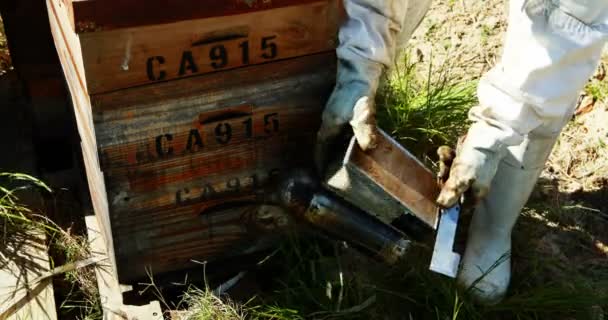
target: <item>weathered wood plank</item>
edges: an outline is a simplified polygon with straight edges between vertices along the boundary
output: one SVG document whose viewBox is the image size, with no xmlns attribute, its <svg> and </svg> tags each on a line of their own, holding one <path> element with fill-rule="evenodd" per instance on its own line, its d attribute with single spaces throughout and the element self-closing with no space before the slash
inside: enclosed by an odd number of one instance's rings
<svg viewBox="0 0 608 320">
<path fill-rule="evenodd" d="M 261 189 L 281 168 L 310 164 L 312 147 L 321 111 L 334 83 L 335 71 L 334 40 L 338 24 L 340 0 L 281 0 L 263 3 L 274 7 L 255 7 L 234 15 L 85 33 L 76 35 L 72 26 L 69 0 L 47 0 L 59 54 L 70 89 L 82 142 L 84 160 L 94 207 L 110 258 L 117 258 L 119 279 L 134 279 L 145 277 L 145 268 L 150 266 L 155 273 L 180 270 L 193 265 L 192 260 L 214 260 L 256 250 L 263 246 L 265 228 L 257 217 L 262 207 L 255 203 Z M 265 216 L 263 224 L 273 220 Z"/>
<path fill-rule="evenodd" d="M 229 148 L 234 149 L 252 147 L 256 143 L 262 144 L 266 139 L 275 142 L 310 134 L 316 130 L 319 124 L 322 102 L 308 99 L 303 106 L 296 106 L 286 101 L 281 105 L 256 107 L 249 112 L 241 114 L 235 114 L 228 111 L 221 116 L 225 119 L 198 121 L 199 115 L 190 115 L 187 109 L 177 115 L 157 115 L 157 121 L 149 122 L 143 117 L 132 121 L 131 126 L 127 122 L 120 125 L 124 130 L 113 136 L 108 134 L 117 127 L 117 123 L 98 124 L 98 132 L 110 138 L 100 142 L 101 164 L 104 170 L 152 164 L 157 162 L 168 163 L 176 161 L 185 156 L 195 156 L 201 153 L 213 154 Z M 108 140 L 112 141 L 105 145 Z"/>
<path fill-rule="evenodd" d="M 251 232 L 248 221 L 259 191 L 255 186 L 257 180 L 265 182 L 268 178 L 260 174 L 254 179 L 250 172 L 231 172 L 223 175 L 205 176 L 188 184 L 164 185 L 154 192 L 138 192 L 124 193 L 116 197 L 119 201 L 113 203 L 112 213 L 114 240 L 117 245 L 120 276 L 131 277 L 143 276 L 143 265 L 153 265 L 155 272 L 176 271 L 192 265 L 191 259 L 214 261 L 225 256 L 238 255 L 245 248 L 251 249 L 251 241 L 264 235 Z M 220 221 L 226 221 L 227 225 Z"/>
<path fill-rule="evenodd" d="M 226 73 L 209 75 L 93 96 L 97 137 L 104 169 L 114 169 L 136 165 L 145 169 L 147 164 L 157 162 L 168 163 L 181 156 L 214 151 L 236 144 L 246 144 L 279 136 L 288 140 L 307 135 L 316 130 L 324 103 L 331 89 L 335 75 L 335 58 L 333 54 L 308 57 L 267 65 L 239 69 Z M 230 136 L 226 131 L 230 126 Z"/>
<path fill-rule="evenodd" d="M 290 159 L 280 153 L 289 150 L 285 143 L 280 143 L 267 140 L 262 143 L 250 144 L 224 148 L 215 152 L 204 152 L 191 157 L 182 157 L 170 163 L 162 163 L 144 168 L 129 168 L 125 170 L 120 169 L 108 171 L 115 173 L 108 176 L 113 179 L 109 187 L 113 189 L 118 186 L 126 186 L 131 190 L 139 192 L 150 192 L 163 185 L 168 184 L 182 183 L 190 180 L 208 176 L 215 174 L 224 175 L 242 170 L 253 169 L 257 168 L 271 170 L 273 165 Z M 297 154 L 305 156 L 304 151 Z M 311 144 L 302 144 L 303 148 Z"/>
<path fill-rule="evenodd" d="M 220 86 L 214 75 L 203 76 L 208 82 L 196 78 L 181 80 L 184 84 L 175 88 L 194 88 L 200 83 L 204 90 L 195 94 L 184 93 L 185 97 L 175 98 L 171 95 L 175 90 L 166 89 L 169 83 L 125 90 L 121 94 L 113 93 L 93 96 L 96 103 L 96 128 L 99 139 L 102 167 L 105 172 L 112 212 L 143 211 L 176 204 L 179 197 L 198 198 L 212 189 L 214 198 L 235 191 L 235 186 L 244 190 L 254 185 L 262 186 L 272 173 L 291 165 L 310 165 L 312 146 L 319 123 L 321 110 L 333 84 L 335 58 L 331 55 L 323 55 L 323 59 L 310 57 L 299 63 L 279 63 L 281 68 L 262 66 L 251 67 L 251 71 L 235 70 L 222 77 L 226 86 Z M 156 93 L 153 105 L 146 101 L 150 92 Z M 276 77 L 274 69 L 282 70 L 281 77 Z M 306 65 L 311 66 L 304 73 Z"/>
<path fill-rule="evenodd" d="M 325 86 L 324 81 L 335 81 L 336 56 L 334 52 L 330 52 L 279 61 L 259 66 L 252 66 L 236 69 L 229 72 L 221 72 L 183 79 L 157 83 L 140 87 L 135 90 L 121 90 L 108 93 L 92 95 L 94 117 L 96 123 L 104 123 L 114 120 L 131 120 L 157 113 L 169 108 L 177 110 L 193 107 L 199 108 L 201 104 L 209 104 L 221 102 L 228 99 L 242 99 L 254 93 L 261 95 L 265 92 L 266 96 L 272 96 L 276 90 L 288 86 L 296 89 L 304 84 L 312 85 L 316 82 L 321 82 L 315 86 Z M 257 85 L 267 85 L 262 91 Z M 171 100 L 172 104 L 167 107 L 166 100 Z M 293 82 L 286 82 L 286 78 L 293 78 Z M 238 88 L 239 90 L 225 90 L 228 88 Z M 218 107 L 228 107 L 225 105 L 217 104 Z"/>
<path fill-rule="evenodd" d="M 133 320 L 142 319 L 159 320 L 163 320 L 163 314 L 158 301 L 151 301 L 148 305 L 138 306 L 124 305 L 122 294 L 122 290 L 117 277 L 109 263 L 108 254 L 100 227 L 95 216 L 86 216 L 85 221 L 87 229 L 89 244 L 93 258 L 107 258 L 100 262 L 95 266 L 95 270 L 102 308 L 105 319 L 109 320 L 113 319 L 120 320 Z"/>
<path fill-rule="evenodd" d="M 315 57 L 298 58 L 299 62 L 279 63 L 279 66 L 265 65 L 230 71 L 222 75 L 216 74 L 187 79 L 148 86 L 128 89 L 94 96 L 96 129 L 99 138 L 102 167 L 106 176 L 120 278 L 129 279 L 145 276 L 145 265 L 152 266 L 154 272 L 176 271 L 194 265 L 191 260 L 215 260 L 236 255 L 246 248 L 251 249 L 261 235 L 252 233 L 251 216 L 259 207 L 255 203 L 269 180 L 283 169 L 294 166 L 310 166 L 312 162 L 312 149 L 322 109 L 334 83 L 336 61 L 332 53 Z M 202 91 L 193 90 L 201 83 Z"/>
<path fill-rule="evenodd" d="M 49 259 L 44 235 L 27 232 L 21 235 L 14 234 L 8 235 L 8 242 L 3 243 L 0 276 L 0 319 L 30 319 L 53 320 L 57 319 L 52 282 L 52 278 L 47 278 L 40 281 L 35 280 L 50 269 Z"/>
<path fill-rule="evenodd" d="M 222 153 L 208 161 L 206 157 L 200 157 L 191 163 L 165 169 L 154 168 L 149 170 L 127 171 L 126 177 L 118 175 L 111 183 L 108 190 L 112 205 L 112 211 L 129 211 L 151 209 L 157 206 L 163 206 L 181 203 L 189 199 L 196 199 L 200 201 L 216 198 L 239 191 L 257 190 L 266 185 L 268 181 L 286 167 L 293 166 L 305 167 L 310 166 L 312 143 L 299 143 L 293 140 L 294 144 L 273 146 L 251 150 L 258 152 L 269 151 L 266 158 L 254 157 L 240 158 L 229 153 Z"/>
<path fill-rule="evenodd" d="M 319 0 L 274 0 L 270 1 L 256 0 L 245 1 L 241 0 L 206 0 L 204 5 L 196 4 L 189 0 L 174 0 L 169 3 L 162 0 L 147 1 L 143 4 L 138 0 L 72 0 L 75 24 L 77 32 L 87 32 L 107 30 L 138 26 L 162 24 L 180 21 L 222 16 L 228 16 L 284 7 L 289 6 L 314 2 Z"/>
<path fill-rule="evenodd" d="M 165 222 L 161 229 L 158 225 L 149 228 L 136 225 L 120 226 L 116 240 L 122 244 L 118 248 L 117 257 L 120 268 L 120 279 L 126 281 L 145 278 L 147 267 L 154 275 L 200 266 L 196 261 L 206 261 L 211 262 L 255 252 L 268 248 L 272 243 L 272 239 L 277 237 L 282 228 L 286 228 L 291 220 L 281 209 L 274 207 L 270 210 L 253 203 L 249 197 L 235 197 L 223 199 L 202 215 L 199 203 L 157 212 L 161 216 L 182 216 L 180 220 Z M 143 223 L 151 224 L 144 219 L 138 219 Z"/>
<path fill-rule="evenodd" d="M 49 15 L 49 20 L 54 41 L 69 89 L 81 143 L 82 150 L 90 195 L 95 213 L 100 222 L 113 267 L 116 268 L 114 260 L 109 211 L 103 174 L 100 170 L 97 149 L 90 99 L 88 94 L 82 61 L 81 47 L 76 35 L 70 27 L 69 16 L 69 11 L 65 4 L 57 0 L 47 0 L 46 3 Z"/>
<path fill-rule="evenodd" d="M 264 63 L 289 58 L 334 50 L 338 24 L 336 20 L 337 0 L 325 0 L 304 4 L 232 16 L 183 21 L 167 24 L 81 34 L 80 39 L 82 45 L 84 62 L 90 93 L 100 93 L 135 86 L 235 68 L 248 65 Z"/>
</svg>

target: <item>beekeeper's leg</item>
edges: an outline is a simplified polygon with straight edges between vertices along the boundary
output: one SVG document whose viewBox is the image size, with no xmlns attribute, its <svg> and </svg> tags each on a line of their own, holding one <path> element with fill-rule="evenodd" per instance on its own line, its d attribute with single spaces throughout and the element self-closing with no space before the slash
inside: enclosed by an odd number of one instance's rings
<svg viewBox="0 0 608 320">
<path fill-rule="evenodd" d="M 384 69 L 391 67 L 394 61 L 398 45 L 407 41 L 428 9 L 431 0 L 388 0 L 384 1 L 368 0 L 344 0 L 347 19 L 340 29 L 339 34 L 337 83 L 323 113 L 321 128 L 318 133 L 315 157 L 317 168 L 322 169 L 325 165 L 326 155 L 335 137 L 343 130 L 347 123 L 351 122 L 357 140 L 363 149 L 373 148 L 375 144 L 373 128 L 375 127 L 375 109 L 374 100 L 379 81 Z"/>
<path fill-rule="evenodd" d="M 475 196 L 482 200 L 474 216 L 458 281 L 467 286 L 475 285 L 474 293 L 480 301 L 490 303 L 500 300 L 506 292 L 510 279 L 510 262 L 509 258 L 511 230 L 537 179 L 542 166 L 561 128 L 573 110 L 578 94 L 597 65 L 608 30 L 608 1 L 564 0 L 557 1 L 541 0 L 511 0 L 509 22 L 503 55 L 499 64 L 484 76 L 479 86 L 478 94 L 481 106 L 472 109 L 470 114 L 473 121 L 463 145 L 452 166 L 449 178 L 436 201 L 443 206 L 452 206 L 465 190 L 471 187 Z M 505 259 L 498 259 L 506 254 Z"/>
<path fill-rule="evenodd" d="M 505 156 L 499 164 L 488 194 L 479 202 L 470 225 L 466 249 L 458 279 L 461 284 L 468 288 L 477 281 L 471 293 L 482 302 L 490 304 L 498 302 L 504 297 L 510 281 L 510 268 L 511 232 L 516 221 L 534 186 L 546 160 L 557 138 L 557 133 L 541 133 L 531 132 L 520 145 L 509 147 Z"/>
</svg>

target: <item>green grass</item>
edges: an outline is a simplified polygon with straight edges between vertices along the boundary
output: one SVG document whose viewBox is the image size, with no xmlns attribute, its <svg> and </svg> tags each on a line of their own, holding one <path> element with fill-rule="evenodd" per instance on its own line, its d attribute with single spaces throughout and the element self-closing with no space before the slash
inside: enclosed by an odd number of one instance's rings
<svg viewBox="0 0 608 320">
<path fill-rule="evenodd" d="M 21 173 L 0 173 L 0 227 L 3 245 L 22 239 L 32 234 L 45 235 L 51 252 L 56 254 L 61 263 L 70 263 L 87 258 L 89 254 L 86 237 L 73 235 L 68 231 L 62 229 L 49 219 L 41 212 L 34 210 L 23 204 L 23 200 L 18 197 L 29 193 L 29 198 L 40 198 L 37 193 L 50 194 L 51 190 L 44 182 L 32 176 Z M 67 272 L 63 276 L 65 282 L 72 287 L 66 300 L 61 302 L 60 311 L 76 311 L 78 319 L 92 320 L 101 318 L 101 310 L 93 268 L 85 268 Z M 51 268 L 57 267 L 56 261 L 51 257 Z M 0 258 L 5 258 L 3 253 Z"/>
<path fill-rule="evenodd" d="M 479 319 L 544 319 L 548 316 L 567 315 L 584 312 L 600 301 L 601 297 L 588 295 L 593 292 L 585 288 L 570 288 L 555 283 L 545 286 L 531 286 L 531 280 L 516 279 L 515 290 L 521 290 L 507 299 L 504 303 L 491 307 L 476 306 L 468 296 L 467 291 L 458 288 L 452 280 L 428 271 L 430 249 L 426 247 L 417 247 L 408 255 L 408 259 L 395 266 L 390 267 L 373 261 L 342 245 L 316 238 L 291 237 L 283 243 L 278 254 L 273 257 L 274 262 L 288 267 L 274 279 L 273 293 L 258 298 L 246 304 L 243 309 L 249 319 Z M 539 262 L 534 267 L 541 269 L 543 264 Z M 533 253 L 521 252 L 533 258 Z M 333 253 L 326 248 L 334 246 Z"/>
<path fill-rule="evenodd" d="M 526 249 L 522 243 L 517 243 L 517 259 L 526 263 L 526 270 L 520 270 L 513 280 L 509 297 L 499 305 L 485 307 L 474 304 L 467 291 L 460 288 L 452 280 L 428 271 L 429 248 L 419 247 L 412 251 L 407 260 L 391 267 L 372 261 L 349 248 L 345 248 L 339 243 L 328 243 L 325 239 L 293 238 L 283 244 L 278 254 L 273 257 L 274 261 L 289 267 L 284 272 L 277 274 L 273 284 L 274 291 L 259 296 L 237 308 L 232 302 L 223 303 L 208 290 L 198 290 L 189 295 L 197 316 L 185 319 L 270 319 L 274 320 L 327 319 L 472 319 L 594 319 L 593 314 L 602 308 L 608 308 L 608 294 L 599 290 L 607 284 L 590 280 L 570 266 L 559 263 L 546 256 L 540 257 L 534 250 Z M 547 276 L 555 274 L 554 268 L 560 268 L 567 277 L 547 279 Z M 336 247 L 334 254 L 327 254 L 327 245 Z"/>
<path fill-rule="evenodd" d="M 428 263 L 431 249 L 425 246 L 416 246 L 405 260 L 394 266 L 389 266 L 373 261 L 341 243 L 324 239 L 293 235 L 285 239 L 277 253 L 264 263 L 284 266 L 272 277 L 272 291 L 260 293 L 252 299 L 241 304 L 230 301 L 227 296 L 217 297 L 206 285 L 203 290 L 191 286 L 184 295 L 182 302 L 189 309 L 182 319 L 195 320 L 233 320 L 250 319 L 254 320 L 347 319 L 581 319 L 601 319 L 592 315 L 608 308 L 608 293 L 601 288 L 608 288 L 608 266 L 597 268 L 592 278 L 577 266 L 553 258 L 549 255 L 540 255 L 530 244 L 530 239 L 538 239 L 544 234 L 551 231 L 544 221 L 531 220 L 530 210 L 536 210 L 542 215 L 557 223 L 568 223 L 568 219 L 560 218 L 561 212 L 547 212 L 551 207 L 541 206 L 537 209 L 529 209 L 518 225 L 514 239 L 516 258 L 518 263 L 508 299 L 496 306 L 486 307 L 475 305 L 468 295 L 468 291 L 458 287 L 452 280 L 428 271 Z M 101 315 L 99 304 L 94 301 L 66 301 L 62 307 L 80 308 L 80 319 L 98 319 Z M 576 233 L 572 235 L 571 245 L 580 244 L 588 235 Z M 571 210 L 571 206 L 564 206 L 565 210 Z"/>
<path fill-rule="evenodd" d="M 181 320 L 206 320 L 210 319 L 217 320 L 240 320 L 245 319 L 245 317 L 242 306 L 232 302 L 226 297 L 223 299 L 218 297 L 207 287 L 204 289 L 199 289 L 195 287 L 190 287 L 185 293 L 183 299 L 189 310 L 181 318 Z"/>
<path fill-rule="evenodd" d="M 43 216 L 31 210 L 20 202 L 18 194 L 28 189 L 38 188 L 50 193 L 51 189 L 41 181 L 29 175 L 20 173 L 0 173 L 0 224 L 2 227 L 4 237 L 8 237 L 13 233 L 31 230 L 39 230 L 43 232 L 56 232 L 59 230 Z"/>
<path fill-rule="evenodd" d="M 350 261 L 343 260 L 341 255 L 342 247 L 337 243 L 326 242 L 320 239 L 303 237 L 292 235 L 283 244 L 271 263 L 283 262 L 286 267 L 278 278 L 274 279 L 274 291 L 256 302 L 262 305 L 254 308 L 250 312 L 252 319 L 307 319 L 312 317 L 330 319 L 358 319 L 351 309 L 364 305 L 373 296 L 373 290 L 366 289 L 358 277 L 350 277 L 346 274 L 352 270 Z"/>
<path fill-rule="evenodd" d="M 82 286 L 78 281 L 78 279 L 74 279 L 71 286 L 71 289 L 67 297 L 59 306 L 61 315 L 69 313 L 77 318 L 75 319 L 84 320 L 93 320 L 102 319 L 103 315 L 101 304 L 96 288 L 93 295 L 90 291 L 82 290 Z"/>
<path fill-rule="evenodd" d="M 291 236 L 285 240 L 278 252 L 265 263 L 284 266 L 280 272 L 273 272 L 271 292 L 262 292 L 241 307 L 246 319 L 298 320 L 303 319 L 387 319 L 473 319 L 603 319 L 600 315 L 608 309 L 608 267 L 605 263 L 597 265 L 578 263 L 554 257 L 552 252 L 541 249 L 535 244 L 547 234 L 557 234 L 567 240 L 561 247 L 566 251 L 592 247 L 593 237 L 583 232 L 568 233 L 534 217 L 562 218 L 556 224 L 564 223 L 563 205 L 544 204 L 539 207 L 528 209 L 516 226 L 513 245 L 514 273 L 508 296 L 502 303 L 492 306 L 479 306 L 470 298 L 470 289 L 458 287 L 454 280 L 429 272 L 428 265 L 432 249 L 423 245 L 415 246 L 406 259 L 395 266 L 387 266 L 369 259 L 340 243 L 317 238 Z M 384 84 L 377 100 L 379 125 L 410 150 L 430 164 L 435 158 L 435 149 L 442 144 L 453 145 L 468 126 L 466 118 L 468 109 L 476 103 L 475 93 L 476 83 L 459 83 L 450 78 L 450 70 L 446 67 L 433 68 L 422 78 L 417 73 L 417 63 L 413 63 L 406 57 L 398 70 Z M 218 300 L 207 292 L 193 296 L 207 306 L 216 304 Z"/>
<path fill-rule="evenodd" d="M 595 100 L 601 101 L 605 101 L 608 97 L 608 81 L 604 80 L 592 79 L 585 85 L 584 91 L 589 95 Z"/>
<path fill-rule="evenodd" d="M 82 320 L 93 320 L 102 318 L 102 311 L 96 279 L 95 272 L 92 266 L 80 269 L 74 270 L 67 272 L 63 275 L 63 282 L 70 286 L 70 289 L 58 308 L 61 314 L 71 314 Z M 65 231 L 54 235 L 51 244 L 53 246 L 54 252 L 61 256 L 61 260 L 67 263 L 83 260 L 90 256 L 90 252 L 88 246 L 88 241 L 86 237 L 72 234 Z"/>
<path fill-rule="evenodd" d="M 417 73 L 418 62 L 413 62 L 407 55 L 382 87 L 377 98 L 379 126 L 395 138 L 409 150 L 425 160 L 434 159 L 436 147 L 444 144 L 455 145 L 457 139 L 465 130 L 467 126 L 467 112 L 477 101 L 475 93 L 476 87 L 476 82 L 468 82 L 464 83 L 456 82 L 452 77 L 447 63 L 443 66 L 436 67 L 430 66 L 428 73 L 422 77 Z"/>
</svg>

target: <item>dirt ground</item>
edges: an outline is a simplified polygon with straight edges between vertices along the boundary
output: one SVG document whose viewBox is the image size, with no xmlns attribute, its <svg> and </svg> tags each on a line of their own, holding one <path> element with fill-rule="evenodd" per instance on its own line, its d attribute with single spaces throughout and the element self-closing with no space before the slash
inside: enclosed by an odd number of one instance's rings
<svg viewBox="0 0 608 320">
<path fill-rule="evenodd" d="M 502 46 L 502 36 L 506 28 L 507 2 L 503 0 L 488 0 L 484 1 L 466 0 L 441 0 L 432 2 L 430 10 L 408 44 L 410 53 L 416 56 L 428 65 L 438 67 L 448 63 L 450 71 L 457 80 L 466 81 L 477 79 L 487 70 L 497 62 Z M 421 69 L 423 74 L 429 70 Z"/>
</svg>

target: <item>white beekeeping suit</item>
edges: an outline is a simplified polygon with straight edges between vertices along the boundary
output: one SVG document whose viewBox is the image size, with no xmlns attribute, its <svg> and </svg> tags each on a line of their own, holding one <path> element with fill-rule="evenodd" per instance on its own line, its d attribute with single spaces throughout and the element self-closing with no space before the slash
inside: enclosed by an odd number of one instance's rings
<svg viewBox="0 0 608 320">
<path fill-rule="evenodd" d="M 608 0 L 510 0 L 508 27 L 501 61 L 481 79 L 478 89 L 480 106 L 471 109 L 470 118 L 473 122 L 450 172 L 450 176 L 437 201 L 444 206 L 452 206 L 466 189 L 471 188 L 480 201 L 471 223 L 467 245 L 458 278 L 459 282 L 467 287 L 475 283 L 476 290 L 472 291 L 480 301 L 488 303 L 498 302 L 505 294 L 510 280 L 510 267 L 511 231 L 519 214 L 530 194 L 559 133 L 572 114 L 578 94 L 597 66 L 603 46 L 608 36 Z M 402 31 L 409 37 L 422 16 L 410 16 L 407 11 L 425 12 L 429 2 L 410 0 L 344 0 L 349 19 L 340 31 L 338 83 L 327 105 L 318 137 L 317 155 L 318 163 L 322 161 L 325 149 L 334 134 L 350 121 L 359 142 L 365 148 L 373 147 L 373 138 L 368 137 L 374 114 L 372 101 L 383 66 L 390 66 L 394 58 L 396 45 Z M 353 118 L 353 108 L 358 110 Z M 405 26 L 414 26 L 408 31 Z"/>
</svg>

